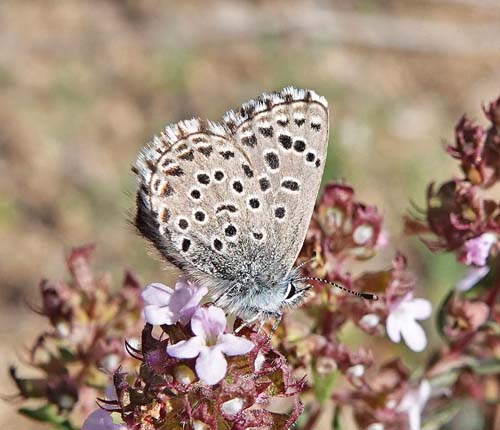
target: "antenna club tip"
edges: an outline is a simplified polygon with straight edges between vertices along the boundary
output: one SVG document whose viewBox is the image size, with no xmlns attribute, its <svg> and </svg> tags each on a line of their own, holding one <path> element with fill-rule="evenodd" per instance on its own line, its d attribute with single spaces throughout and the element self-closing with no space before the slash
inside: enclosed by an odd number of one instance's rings
<svg viewBox="0 0 500 430">
<path fill-rule="evenodd" d="M 371 293 L 362 293 L 361 296 L 366 299 L 375 301 L 379 300 L 379 296 Z"/>
</svg>

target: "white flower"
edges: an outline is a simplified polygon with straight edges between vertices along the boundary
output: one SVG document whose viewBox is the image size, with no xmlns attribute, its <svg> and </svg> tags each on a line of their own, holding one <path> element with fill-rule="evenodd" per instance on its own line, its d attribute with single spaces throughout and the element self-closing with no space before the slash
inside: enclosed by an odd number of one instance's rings
<svg viewBox="0 0 500 430">
<path fill-rule="evenodd" d="M 82 426 L 82 430 L 127 430 L 127 427 L 123 424 L 114 424 L 111 413 L 105 410 L 101 409 L 97 409 L 90 414 L 85 420 Z M 117 400 L 117 397 L 115 388 L 113 385 L 109 385 L 106 389 L 106 393 L 105 396 L 106 400 Z"/>
<path fill-rule="evenodd" d="M 409 426 L 410 430 L 421 430 L 421 414 L 431 394 L 431 384 L 426 380 L 422 380 L 419 387 L 409 390 L 403 398 L 398 406 L 397 410 L 400 412 L 405 412 L 408 414 Z"/>
<path fill-rule="evenodd" d="M 422 327 L 417 322 L 417 320 L 422 320 L 430 317 L 432 310 L 431 304 L 428 300 L 422 299 L 414 299 L 411 293 L 406 296 L 402 300 L 391 306 L 390 312 L 386 322 L 386 329 L 388 337 L 395 343 L 400 343 L 401 336 L 410 349 L 417 352 L 424 350 L 427 344 L 427 337 Z"/>
<path fill-rule="evenodd" d="M 212 385 L 216 384 L 222 380 L 226 374 L 227 370 L 227 362 L 224 355 L 231 356 L 244 355 L 251 351 L 255 345 L 248 339 L 225 332 L 227 321 L 223 310 L 215 306 L 210 306 L 207 308 L 199 308 L 194 314 L 191 320 L 191 327 L 194 337 L 167 346 L 167 354 L 173 357 L 190 359 L 197 357 L 195 365 L 196 372 L 200 380 L 207 385 Z"/>
<path fill-rule="evenodd" d="M 484 266 L 480 267 L 474 267 L 470 268 L 465 277 L 456 283 L 455 287 L 457 291 L 463 292 L 467 291 L 479 282 L 483 278 L 489 273 L 490 269 L 488 266 Z"/>
<path fill-rule="evenodd" d="M 487 232 L 477 237 L 467 240 L 462 247 L 459 258 L 461 262 L 467 265 L 471 265 L 482 266 L 486 265 L 492 246 L 498 241 L 497 237 L 494 233 Z"/>
<path fill-rule="evenodd" d="M 169 287 L 159 283 L 153 283 L 144 288 L 141 295 L 145 303 L 144 314 L 145 320 L 149 323 L 155 325 L 160 325 L 165 324 L 172 325 L 178 322 L 185 325 L 190 321 L 204 295 L 208 292 L 206 287 L 199 287 L 184 278 L 179 278 L 176 283 L 175 290 Z"/>
</svg>

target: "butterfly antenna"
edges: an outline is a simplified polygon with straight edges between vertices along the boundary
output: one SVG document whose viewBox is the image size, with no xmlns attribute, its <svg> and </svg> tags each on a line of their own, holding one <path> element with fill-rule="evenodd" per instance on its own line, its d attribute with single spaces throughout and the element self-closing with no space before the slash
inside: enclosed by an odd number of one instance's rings
<svg viewBox="0 0 500 430">
<path fill-rule="evenodd" d="M 309 259 L 304 261 L 297 266 L 296 267 L 295 269 L 297 270 L 301 268 L 311 262 L 316 260 L 316 258 L 318 257 L 314 256 L 313 257 Z"/>
<path fill-rule="evenodd" d="M 328 281 L 324 279 L 316 277 L 307 277 L 300 279 L 303 280 L 311 280 L 320 282 L 331 285 L 339 289 L 352 295 L 360 297 L 369 300 L 377 301 L 380 298 L 376 295 L 371 293 L 360 292 L 349 289 L 338 284 L 333 282 Z"/>
</svg>

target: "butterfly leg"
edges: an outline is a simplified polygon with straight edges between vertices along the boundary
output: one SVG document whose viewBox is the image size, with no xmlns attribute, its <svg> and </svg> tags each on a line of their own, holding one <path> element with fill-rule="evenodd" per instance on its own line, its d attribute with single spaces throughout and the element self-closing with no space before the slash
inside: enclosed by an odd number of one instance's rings
<svg viewBox="0 0 500 430">
<path fill-rule="evenodd" d="M 239 333 L 243 328 L 247 327 L 252 324 L 259 319 L 260 315 L 261 314 L 258 314 L 248 320 L 244 321 L 235 331 L 235 334 Z"/>
<path fill-rule="evenodd" d="M 282 314 L 280 313 L 275 315 L 275 320 L 271 328 L 268 339 L 270 340 L 274 334 L 278 327 L 282 319 Z"/>
</svg>

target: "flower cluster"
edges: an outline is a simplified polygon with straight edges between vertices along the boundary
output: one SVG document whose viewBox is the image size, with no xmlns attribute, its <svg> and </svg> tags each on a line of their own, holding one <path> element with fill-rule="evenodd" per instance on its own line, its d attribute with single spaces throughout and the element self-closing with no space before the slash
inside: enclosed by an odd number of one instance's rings
<svg viewBox="0 0 500 430">
<path fill-rule="evenodd" d="M 490 126 L 486 128 L 463 115 L 455 129 L 455 144 L 447 147 L 447 152 L 459 161 L 464 176 L 444 183 L 435 191 L 434 183 L 429 186 L 427 196 L 427 206 L 418 217 L 415 213 L 405 219 L 407 233 L 418 234 L 431 250 L 442 250 L 454 253 L 458 261 L 468 269 L 466 276 L 455 285 L 438 310 L 438 328 L 445 344 L 423 370 L 427 378 L 438 387 L 444 398 L 433 400 L 441 414 L 445 411 L 449 420 L 458 411 L 460 399 L 473 399 L 480 403 L 485 415 L 486 427 L 494 428 L 494 407 L 489 403 L 498 401 L 500 358 L 500 325 L 498 296 L 500 292 L 499 261 L 500 206 L 493 189 L 500 179 L 500 97 L 483 109 Z"/>
<path fill-rule="evenodd" d="M 332 183 L 327 185 L 315 209 L 302 255 L 306 260 L 315 256 L 316 261 L 314 266 L 317 275 L 324 276 L 351 256 L 360 259 L 372 257 L 377 247 L 382 246 L 388 241 L 386 235 L 382 230 L 382 217 L 375 206 L 369 206 L 355 200 L 353 187 L 339 183 Z M 323 270 L 319 271 L 320 266 Z"/>
<path fill-rule="evenodd" d="M 332 183 L 326 187 L 316 207 L 311 226 L 299 259 L 307 274 L 320 277 L 358 292 L 371 292 L 379 295 L 379 300 L 371 301 L 340 291 L 333 284 L 315 284 L 307 302 L 298 312 L 303 318 L 285 316 L 281 326 L 273 340 L 294 367 L 310 375 L 305 390 L 312 395 L 303 415 L 304 428 L 315 428 L 321 420 L 322 412 L 328 408 L 328 402 L 337 409 L 335 421 L 340 428 L 342 407 L 352 407 L 358 428 L 403 428 L 412 420 L 420 419 L 421 410 L 408 406 L 416 382 L 409 381 L 409 372 L 400 361 L 383 364 L 377 371 L 375 380 L 370 381 L 370 375 L 374 374 L 374 355 L 365 347 L 354 350 L 341 342 L 343 328 L 350 322 L 369 335 L 386 338 L 396 344 L 403 340 L 410 349 L 420 352 L 427 346 L 427 337 L 419 322 L 431 316 L 431 303 L 415 296 L 416 277 L 408 271 L 406 258 L 398 252 L 389 267 L 378 271 L 367 271 L 354 275 L 348 271 L 355 261 L 362 262 L 375 254 L 377 249 L 387 244 L 387 237 L 382 228 L 382 218 L 376 207 L 357 202 L 353 188 L 344 184 Z M 352 388 L 338 391 L 339 377 L 344 379 Z"/>
<path fill-rule="evenodd" d="M 144 312 L 147 323 L 143 330 L 140 349 L 129 346 L 130 353 L 142 362 L 138 377 L 129 377 L 120 369 L 113 374 L 112 395 L 101 400 L 101 407 L 89 416 L 83 426 L 84 430 L 120 429 L 124 425 L 134 429 L 194 429 L 231 428 L 288 429 L 297 419 L 303 409 L 296 395 L 302 390 L 303 381 L 292 378 L 292 371 L 281 354 L 269 345 L 267 336 L 250 328 L 242 328 L 238 336 L 229 332 L 224 311 L 213 305 L 202 306 L 198 304 L 207 290 L 180 278 L 173 289 L 161 284 L 152 284 L 145 288 L 142 295 L 146 305 Z M 294 397 L 290 412 L 278 413 L 266 410 L 264 406 L 277 397 Z M 124 424 L 113 424 L 112 412 L 118 412 Z M 160 337 L 153 336 L 154 324 L 161 324 Z"/>
<path fill-rule="evenodd" d="M 44 399 L 45 404 L 35 409 L 25 407 L 20 409 L 21 413 L 38 420 L 61 424 L 67 422 L 72 415 L 79 420 L 94 408 L 96 398 L 106 386 L 108 377 L 105 372 L 112 373 L 119 367 L 130 368 L 133 362 L 124 348 L 124 339 L 136 340 L 142 324 L 140 311 L 141 305 L 141 285 L 132 272 L 126 271 L 120 289 L 113 289 L 109 275 L 96 276 L 91 269 L 90 260 L 94 251 L 94 246 L 85 246 L 72 250 L 67 258 L 67 264 L 71 277 L 70 282 L 44 280 L 40 282 L 41 304 L 39 311 L 50 323 L 49 329 L 40 334 L 31 349 L 27 358 L 28 363 L 42 373 L 42 377 L 19 377 L 14 367 L 11 368 L 11 375 L 19 390 L 21 396 L 27 399 Z"/>
<path fill-rule="evenodd" d="M 500 279 L 499 204 L 492 192 L 500 177 L 500 98 L 483 109 L 490 124 L 487 129 L 463 116 L 455 129 L 455 143 L 446 149 L 459 162 L 464 176 L 427 189 L 426 208 L 404 218 L 406 234 L 419 236 L 432 251 L 451 252 L 469 272 L 451 289 L 435 314 L 443 344 L 416 368 L 410 368 L 401 356 L 394 356 L 399 344 L 409 352 L 419 353 L 427 348 L 428 340 L 422 322 L 432 317 L 432 306 L 417 289 L 417 277 L 408 268 L 406 256 L 398 252 L 378 270 L 364 264 L 389 242 L 378 208 L 357 201 L 354 189 L 344 183 L 327 184 L 316 206 L 305 243 L 297 261 L 305 275 L 325 281 L 312 280 L 313 285 L 301 308 L 286 312 L 279 327 L 270 339 L 265 329 L 236 320 L 229 324 L 223 310 L 211 303 L 202 303 L 208 290 L 181 277 L 173 288 L 155 282 L 141 290 L 135 278 L 127 272 L 122 290 L 113 293 L 106 278 L 95 279 L 87 263 L 92 248 L 76 249 L 67 260 L 73 278 L 70 283 L 42 281 L 42 312 L 51 322 L 51 331 L 40 336 L 32 350 L 31 363 L 45 372 L 45 379 L 21 379 L 11 372 L 24 398 L 42 397 L 57 410 L 24 410 L 24 414 L 53 423 L 58 429 L 72 428 L 67 411 L 89 410 L 89 398 L 99 390 L 98 408 L 85 419 L 83 430 L 137 430 L 264 429 L 273 430 L 326 428 L 324 412 L 333 411 L 332 429 L 347 429 L 347 413 L 356 428 L 371 430 L 406 430 L 437 429 L 457 418 L 464 401 L 479 403 L 485 428 L 495 428 L 500 380 Z M 347 341 L 353 328 L 370 336 L 362 348 L 352 348 Z M 358 297 L 363 292 L 375 293 L 380 299 L 373 301 Z M 383 359 L 369 348 L 376 342 L 377 351 L 384 349 Z M 355 292 L 350 294 L 335 287 L 336 283 Z M 140 342 L 129 341 L 142 331 Z"/>
</svg>

